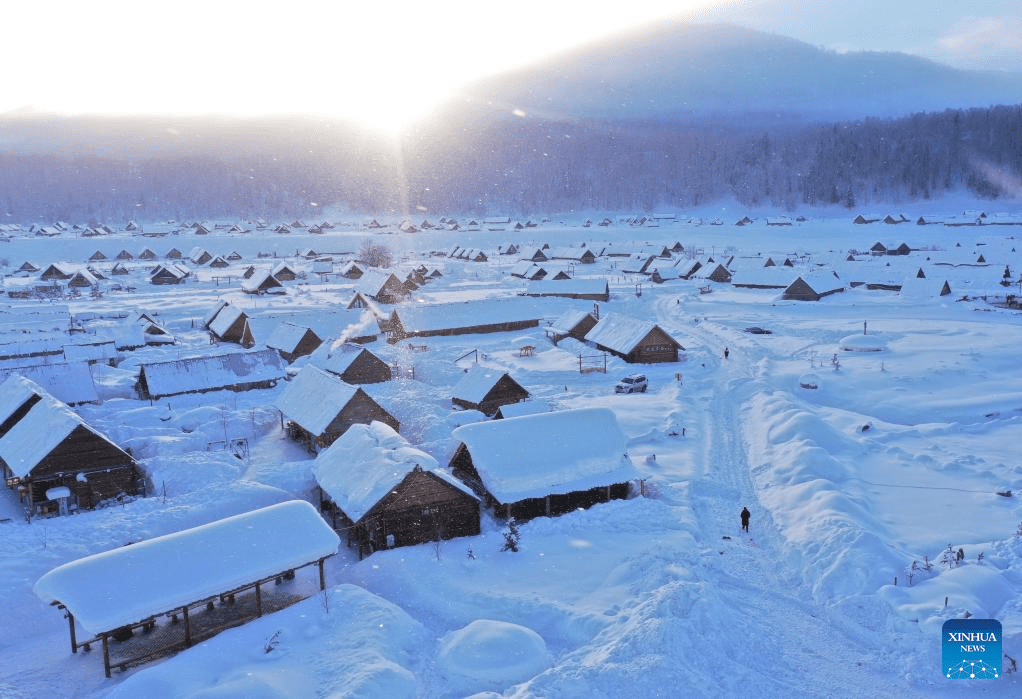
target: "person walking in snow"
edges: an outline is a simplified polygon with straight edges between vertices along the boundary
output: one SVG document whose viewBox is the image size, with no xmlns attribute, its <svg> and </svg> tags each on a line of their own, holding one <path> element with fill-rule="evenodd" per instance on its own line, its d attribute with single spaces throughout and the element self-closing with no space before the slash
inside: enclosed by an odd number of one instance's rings
<svg viewBox="0 0 1022 699">
<path fill-rule="evenodd" d="M 726 346 L 723 353 L 725 359 L 728 359 L 729 355 L 729 350 Z"/>
<path fill-rule="evenodd" d="M 741 514 L 742 529 L 747 532 L 749 531 L 749 523 L 751 516 L 751 514 L 747 507 L 743 507 Z"/>
</svg>

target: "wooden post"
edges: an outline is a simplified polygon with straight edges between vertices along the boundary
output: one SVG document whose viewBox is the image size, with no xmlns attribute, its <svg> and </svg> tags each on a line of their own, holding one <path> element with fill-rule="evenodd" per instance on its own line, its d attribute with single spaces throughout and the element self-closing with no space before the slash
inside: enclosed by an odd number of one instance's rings
<svg viewBox="0 0 1022 699">
<path fill-rule="evenodd" d="M 75 620 L 73 614 L 65 608 L 67 617 L 69 621 L 69 625 L 71 648 L 73 653 L 77 653 L 76 633 L 75 626 Z"/>
<path fill-rule="evenodd" d="M 191 634 L 188 607 L 184 606 L 182 609 L 183 613 L 183 618 L 185 626 L 185 646 L 186 648 L 191 646 Z"/>
<path fill-rule="evenodd" d="M 257 616 L 260 617 L 262 616 L 261 591 L 260 582 L 257 581 L 255 585 L 255 590 L 257 610 Z"/>
<path fill-rule="evenodd" d="M 104 664 L 105 676 L 110 679 L 111 676 L 110 658 L 109 649 L 109 644 L 108 635 L 104 633 L 102 636 L 102 643 Z"/>
<path fill-rule="evenodd" d="M 321 558 L 318 562 L 319 574 L 320 587 L 321 591 L 325 589 L 325 573 L 324 566 L 325 558 Z"/>
</svg>

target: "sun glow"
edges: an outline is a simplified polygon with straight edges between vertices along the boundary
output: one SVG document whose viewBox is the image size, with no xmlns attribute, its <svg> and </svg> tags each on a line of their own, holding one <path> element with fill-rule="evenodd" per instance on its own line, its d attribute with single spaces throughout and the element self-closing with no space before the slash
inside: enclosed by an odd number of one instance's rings
<svg viewBox="0 0 1022 699">
<path fill-rule="evenodd" d="M 61 12 L 54 13 L 53 3 L 23 3 L 8 9 L 6 38 L 0 45 L 3 65 L 23 67 L 7 72 L 0 96 L 0 114 L 22 108 L 61 113 L 138 114 L 310 114 L 344 118 L 390 133 L 418 119 L 462 85 L 480 77 L 517 67 L 604 35 L 671 17 L 709 3 L 696 1 L 634 0 L 630 3 L 525 0 L 501 5 L 462 0 L 440 0 L 436 2 L 361 3 L 296 0 L 285 5 L 233 0 L 184 0 L 160 5 L 129 0 L 102 0 L 86 3 L 57 1 Z"/>
</svg>

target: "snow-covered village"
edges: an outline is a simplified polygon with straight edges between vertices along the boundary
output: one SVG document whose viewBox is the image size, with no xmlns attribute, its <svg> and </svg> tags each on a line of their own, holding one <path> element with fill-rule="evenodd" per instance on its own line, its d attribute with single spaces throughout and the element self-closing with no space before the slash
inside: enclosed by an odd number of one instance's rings
<svg viewBox="0 0 1022 699">
<path fill-rule="evenodd" d="M 82 697 L 843 696 L 959 696 L 964 689 L 1017 697 L 1022 646 L 1022 475 L 1015 446 L 1022 437 L 1022 379 L 1014 367 L 1020 339 L 1021 216 L 977 210 L 812 217 L 759 216 L 731 208 L 712 213 L 543 217 L 177 222 L 112 226 L 4 226 L 0 454 L 7 487 L 0 495 L 1 695 Z M 941 669 L 941 627 L 948 619 L 993 618 L 1003 625 L 1003 661 L 996 681 L 949 679 Z"/>
<path fill-rule="evenodd" d="M 1022 697 L 1022 190 L 1022 11 L 1018 1 L 736 0 L 321 2 L 58 0 L 4 6 L 0 100 L 0 699 L 769 699 Z"/>
</svg>

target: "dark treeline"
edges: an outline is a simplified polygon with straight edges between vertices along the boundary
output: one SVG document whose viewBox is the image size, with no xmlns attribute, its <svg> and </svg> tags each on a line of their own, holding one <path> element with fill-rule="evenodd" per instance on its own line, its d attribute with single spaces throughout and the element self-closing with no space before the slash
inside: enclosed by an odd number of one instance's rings
<svg viewBox="0 0 1022 699">
<path fill-rule="evenodd" d="M 519 214 L 576 209 L 649 211 L 659 206 L 691 207 L 729 196 L 748 206 L 769 205 L 790 209 L 835 204 L 851 207 L 926 199 L 962 187 L 988 199 L 1022 192 L 1022 106 L 1002 106 L 985 109 L 955 110 L 888 120 L 872 119 L 828 125 L 736 126 L 732 117 L 717 124 L 685 125 L 628 125 L 539 123 L 519 119 L 475 129 L 473 137 L 429 143 L 424 138 L 417 149 L 407 148 L 406 160 L 415 163 L 414 191 L 429 209 L 469 211 L 502 211 Z"/>
<path fill-rule="evenodd" d="M 494 212 L 519 215 L 568 210 L 649 211 L 661 207 L 686 208 L 729 197 L 749 206 L 773 205 L 789 209 L 838 204 L 849 208 L 926 199 L 960 187 L 987 198 L 1018 194 L 1022 175 L 1022 106 L 1003 106 L 823 125 L 736 125 L 734 117 L 701 124 L 547 122 L 531 119 L 466 116 L 405 134 L 400 148 L 352 129 L 295 121 L 286 129 L 256 131 L 239 125 L 225 141 L 210 137 L 198 148 L 193 139 L 185 149 L 168 142 L 94 152 L 85 147 L 0 149 L 0 201 L 6 222 L 101 222 L 230 217 L 314 217 L 323 205 L 339 205 L 365 213 Z"/>
</svg>

